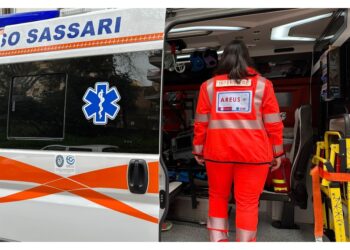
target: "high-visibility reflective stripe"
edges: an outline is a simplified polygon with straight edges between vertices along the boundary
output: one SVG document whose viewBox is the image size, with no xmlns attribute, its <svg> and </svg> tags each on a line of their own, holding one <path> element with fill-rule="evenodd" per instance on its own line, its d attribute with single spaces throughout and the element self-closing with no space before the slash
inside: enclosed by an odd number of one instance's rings
<svg viewBox="0 0 350 250">
<path fill-rule="evenodd" d="M 261 110 L 262 101 L 264 93 L 265 87 L 265 78 L 259 76 L 257 82 L 257 84 L 255 92 L 254 101 L 256 116 L 257 121 L 261 124 L 261 128 L 263 128 L 264 127 L 262 119 Z"/>
<path fill-rule="evenodd" d="M 282 187 L 284 188 L 280 187 L 274 187 L 274 191 L 288 191 L 288 188 L 286 187 Z"/>
<path fill-rule="evenodd" d="M 207 91 L 210 102 L 211 105 L 212 102 L 214 89 L 213 86 L 214 88 L 214 83 L 213 79 L 209 79 L 207 82 Z"/>
<path fill-rule="evenodd" d="M 272 182 L 276 184 L 284 184 L 287 182 L 285 180 L 281 179 L 272 179 Z"/>
<path fill-rule="evenodd" d="M 282 121 L 280 113 L 273 113 L 269 114 L 264 114 L 263 117 L 264 123 L 273 123 L 280 122 Z"/>
<path fill-rule="evenodd" d="M 220 230 L 224 231 L 228 230 L 228 220 L 225 218 L 212 217 L 208 217 L 207 222 L 207 228 L 209 228 L 213 230 Z"/>
<path fill-rule="evenodd" d="M 283 145 L 274 145 L 273 148 L 274 153 L 276 154 L 280 153 L 284 151 Z"/>
<path fill-rule="evenodd" d="M 209 120 L 209 114 L 200 114 L 196 113 L 195 116 L 195 122 L 208 122 Z"/>
<path fill-rule="evenodd" d="M 264 126 L 261 113 L 261 108 L 265 87 L 265 78 L 259 76 L 255 92 L 254 99 L 254 103 L 256 115 L 256 120 L 210 120 L 209 123 L 209 129 L 262 129 L 265 127 Z M 213 82 L 211 78 L 207 83 L 207 87 L 208 95 L 212 95 Z"/>
<path fill-rule="evenodd" d="M 203 149 L 203 145 L 193 145 L 193 153 L 198 154 L 202 154 Z"/>
<path fill-rule="evenodd" d="M 210 120 L 209 125 L 209 129 L 262 129 L 261 123 L 257 120 Z"/>
<path fill-rule="evenodd" d="M 215 242 L 228 240 L 228 220 L 225 218 L 208 217 L 207 223 L 207 227 L 209 231 L 209 235 L 210 241 Z"/>
</svg>

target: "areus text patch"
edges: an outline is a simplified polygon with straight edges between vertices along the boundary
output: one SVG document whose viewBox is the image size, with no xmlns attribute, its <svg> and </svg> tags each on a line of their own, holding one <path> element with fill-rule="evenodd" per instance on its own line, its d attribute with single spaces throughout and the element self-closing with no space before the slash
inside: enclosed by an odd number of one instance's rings
<svg viewBox="0 0 350 250">
<path fill-rule="evenodd" d="M 252 91 L 231 91 L 229 92 L 217 92 L 217 106 L 216 111 L 219 112 L 230 112 L 243 113 L 247 113 L 251 112 L 252 98 Z"/>
</svg>

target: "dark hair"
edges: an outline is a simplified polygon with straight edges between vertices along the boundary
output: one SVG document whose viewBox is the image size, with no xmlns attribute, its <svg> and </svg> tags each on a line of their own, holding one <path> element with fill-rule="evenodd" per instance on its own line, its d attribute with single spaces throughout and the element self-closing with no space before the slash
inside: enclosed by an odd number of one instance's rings
<svg viewBox="0 0 350 250">
<path fill-rule="evenodd" d="M 233 40 L 226 46 L 223 53 L 221 58 L 217 69 L 215 73 L 218 75 L 221 74 L 228 74 L 229 79 L 237 80 L 242 79 L 255 75 L 248 72 L 248 67 L 251 67 L 253 64 L 251 59 L 249 55 L 248 49 L 242 40 Z"/>
</svg>

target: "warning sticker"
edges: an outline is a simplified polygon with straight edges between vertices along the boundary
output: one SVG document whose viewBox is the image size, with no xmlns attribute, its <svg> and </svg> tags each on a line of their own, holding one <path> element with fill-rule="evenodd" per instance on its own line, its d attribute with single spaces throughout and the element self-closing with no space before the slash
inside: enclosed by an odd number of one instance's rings
<svg viewBox="0 0 350 250">
<path fill-rule="evenodd" d="M 76 172 L 76 161 L 75 156 L 71 155 L 56 155 L 55 158 L 55 173 L 64 174 L 75 174 Z"/>
<path fill-rule="evenodd" d="M 243 113 L 247 113 L 251 112 L 252 98 L 252 91 L 232 91 L 228 92 L 218 92 L 217 95 L 217 112 L 230 112 Z"/>
</svg>

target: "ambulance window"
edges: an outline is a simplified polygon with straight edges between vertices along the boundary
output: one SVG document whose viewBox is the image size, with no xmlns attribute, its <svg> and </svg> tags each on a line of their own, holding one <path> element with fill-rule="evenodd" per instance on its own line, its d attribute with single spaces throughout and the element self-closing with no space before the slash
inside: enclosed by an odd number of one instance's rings
<svg viewBox="0 0 350 250">
<path fill-rule="evenodd" d="M 128 153 L 157 153 L 159 150 L 159 134 L 160 92 L 161 60 L 154 62 L 150 59 L 156 57 L 161 58 L 161 50 L 154 50 L 150 51 L 142 51 L 69 59 L 67 71 L 69 72 L 68 83 L 65 135 L 64 141 L 66 145 L 74 146 L 89 145 L 100 153 L 109 153 L 113 152 Z M 116 115 L 113 119 L 107 118 L 105 124 L 96 124 L 94 118 L 89 119 L 83 111 L 85 105 L 89 105 L 83 98 L 88 91 L 96 89 L 96 83 L 103 83 L 109 85 L 105 88 L 110 90 L 114 89 L 118 91 L 120 98 L 117 102 L 120 108 Z M 93 117 L 97 117 L 99 109 L 99 100 L 98 96 L 89 107 L 95 107 L 90 114 Z M 107 102 L 103 105 L 108 105 L 111 103 Z M 82 151 L 78 146 L 77 151 Z"/>
<path fill-rule="evenodd" d="M 52 140 L 56 139 L 59 140 L 64 138 L 64 118 L 65 100 L 66 78 L 66 74 L 45 74 L 42 75 L 16 76 L 12 78 L 8 118 L 8 139 L 45 139 L 49 138 Z"/>
<path fill-rule="evenodd" d="M 123 153 L 159 153 L 159 147 L 160 87 L 162 50 L 151 50 L 94 56 L 78 57 L 44 61 L 39 61 L 5 65 L 0 65 L 0 148 L 44 149 L 49 146 L 57 145 L 52 141 L 59 141 L 59 145 L 65 147 L 67 151 L 80 151 L 104 153 L 118 152 Z M 102 84 L 105 88 L 105 94 L 119 92 L 119 98 L 110 100 L 106 96 L 102 102 L 97 93 L 97 84 Z M 118 113 L 110 118 L 114 105 L 115 101 L 119 107 Z M 103 118 L 104 123 L 96 124 L 96 117 Z M 92 99 L 86 98 L 88 92 Z"/>
</svg>

